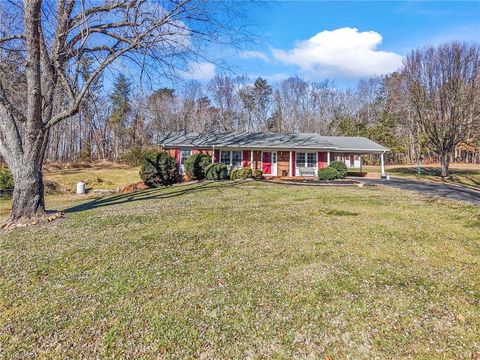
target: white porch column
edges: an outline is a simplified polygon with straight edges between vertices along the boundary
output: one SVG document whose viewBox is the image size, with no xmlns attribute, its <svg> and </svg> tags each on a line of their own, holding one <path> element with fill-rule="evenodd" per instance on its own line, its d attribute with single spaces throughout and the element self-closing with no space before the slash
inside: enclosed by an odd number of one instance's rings
<svg viewBox="0 0 480 360">
<path fill-rule="evenodd" d="M 293 173 L 292 155 L 292 151 L 289 151 L 289 176 L 291 177 Z"/>
<path fill-rule="evenodd" d="M 330 153 L 328 150 L 327 155 L 327 164 L 329 167 L 330 163 Z"/>
<path fill-rule="evenodd" d="M 250 155 L 251 169 L 254 170 L 253 155 L 253 151 L 252 149 Z"/>
<path fill-rule="evenodd" d="M 384 160 L 384 153 L 381 153 L 381 176 L 384 177 L 385 175 Z"/>
</svg>

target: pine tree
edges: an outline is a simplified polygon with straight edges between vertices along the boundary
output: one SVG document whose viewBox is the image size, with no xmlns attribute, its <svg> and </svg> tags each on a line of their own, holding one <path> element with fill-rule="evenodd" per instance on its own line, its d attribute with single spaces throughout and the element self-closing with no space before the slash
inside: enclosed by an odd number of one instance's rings
<svg viewBox="0 0 480 360">
<path fill-rule="evenodd" d="M 131 112 L 131 83 L 124 74 L 119 74 L 115 79 L 113 86 L 113 90 L 110 96 L 112 107 L 111 115 L 108 123 L 115 133 L 114 138 L 114 157 L 116 160 L 124 149 L 125 149 L 126 137 L 128 130 L 128 118 Z"/>
</svg>

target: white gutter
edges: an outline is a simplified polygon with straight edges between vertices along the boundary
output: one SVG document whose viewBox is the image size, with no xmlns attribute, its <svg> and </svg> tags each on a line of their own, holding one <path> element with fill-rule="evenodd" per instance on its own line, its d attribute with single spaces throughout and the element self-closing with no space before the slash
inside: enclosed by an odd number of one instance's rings
<svg viewBox="0 0 480 360">
<path fill-rule="evenodd" d="M 303 150 L 324 151 L 352 152 L 380 153 L 383 153 L 391 151 L 387 148 L 379 149 L 361 149 L 349 148 L 327 147 L 304 147 L 300 146 L 294 147 L 283 147 L 261 146 L 256 146 L 248 145 L 236 146 L 222 145 L 218 148 L 231 149 L 246 149 L 244 148 L 253 149 L 263 149 L 282 150 L 287 151 L 299 149 Z M 215 148 L 217 145 L 196 145 L 188 144 L 190 145 L 178 144 L 173 144 L 166 147 L 182 147 L 205 148 Z"/>
</svg>

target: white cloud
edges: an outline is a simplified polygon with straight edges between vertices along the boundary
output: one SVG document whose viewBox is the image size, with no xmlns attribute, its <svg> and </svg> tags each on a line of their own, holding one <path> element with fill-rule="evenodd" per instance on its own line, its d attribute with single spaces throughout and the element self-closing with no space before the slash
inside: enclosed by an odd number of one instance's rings
<svg viewBox="0 0 480 360">
<path fill-rule="evenodd" d="M 282 81 L 287 79 L 292 76 L 288 74 L 284 73 L 274 73 L 269 75 L 261 74 L 258 75 L 252 74 L 249 75 L 249 79 L 253 80 L 254 81 L 259 77 L 266 79 L 269 83 L 274 83 Z"/>
<path fill-rule="evenodd" d="M 379 33 L 372 31 L 360 32 L 355 28 L 346 27 L 329 31 L 325 30 L 306 40 L 298 42 L 293 49 L 287 51 L 272 49 L 273 56 L 285 64 L 297 65 L 301 68 L 305 76 L 314 78 L 334 76 L 349 78 L 359 78 L 375 76 L 389 73 L 398 69 L 402 64 L 402 56 L 396 53 L 377 50 L 378 45 L 382 42 L 382 37 Z"/>
<path fill-rule="evenodd" d="M 269 60 L 268 56 L 263 53 L 259 51 L 244 51 L 240 53 L 240 57 L 245 58 L 255 58 L 260 59 L 266 62 L 270 61 Z"/>
<path fill-rule="evenodd" d="M 187 71 L 181 71 L 181 76 L 185 79 L 203 81 L 207 81 L 215 77 L 216 73 L 215 65 L 211 63 L 207 62 L 189 62 Z"/>
</svg>

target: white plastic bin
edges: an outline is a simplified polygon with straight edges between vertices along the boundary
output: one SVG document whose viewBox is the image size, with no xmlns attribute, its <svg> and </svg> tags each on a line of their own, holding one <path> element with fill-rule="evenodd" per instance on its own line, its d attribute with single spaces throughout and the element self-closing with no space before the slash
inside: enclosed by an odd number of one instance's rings
<svg viewBox="0 0 480 360">
<path fill-rule="evenodd" d="M 77 183 L 76 192 L 78 194 L 85 194 L 85 183 L 82 181 L 81 181 Z"/>
</svg>

